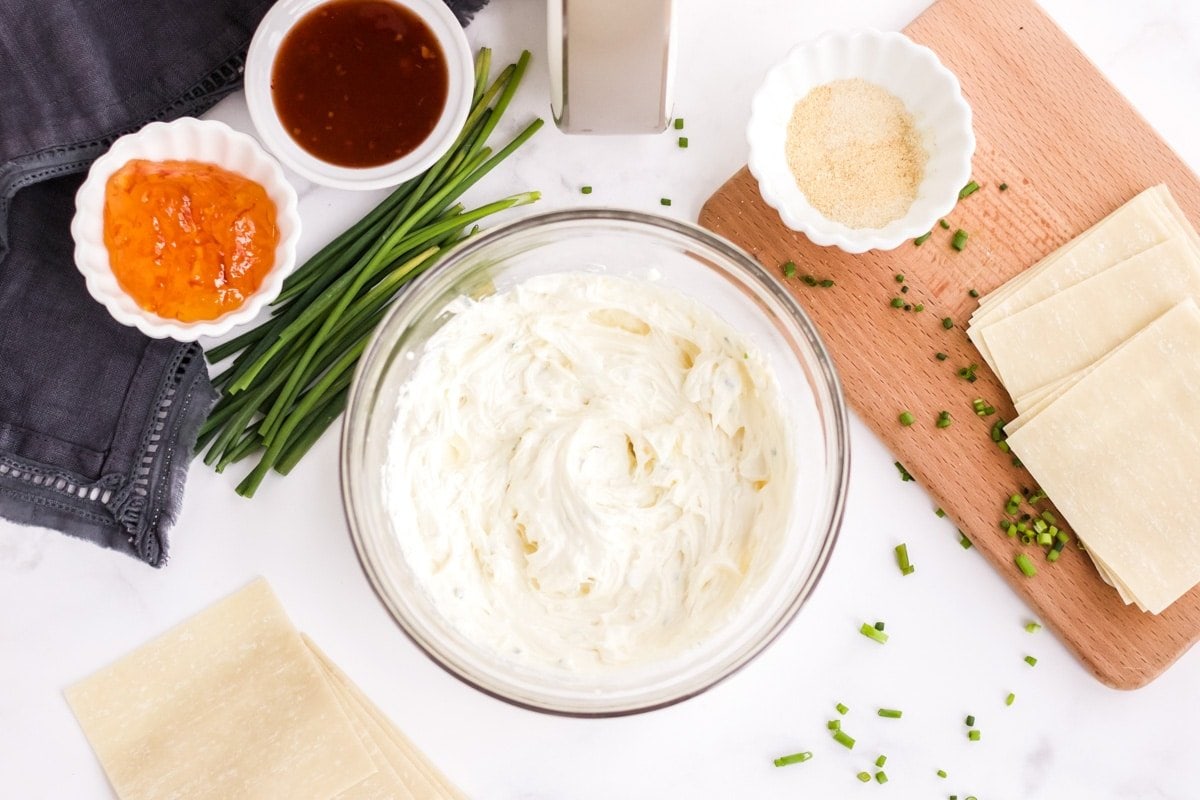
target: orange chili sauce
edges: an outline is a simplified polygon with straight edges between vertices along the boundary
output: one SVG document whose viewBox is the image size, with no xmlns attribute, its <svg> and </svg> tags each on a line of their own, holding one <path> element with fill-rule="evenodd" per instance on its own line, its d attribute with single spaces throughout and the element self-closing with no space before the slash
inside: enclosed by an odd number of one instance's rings
<svg viewBox="0 0 1200 800">
<path fill-rule="evenodd" d="M 241 306 L 259 286 L 274 264 L 279 235 L 276 223 L 276 208 L 260 184 L 214 165 L 190 161 L 163 161 L 131 160 L 114 173 L 106 184 L 104 215 L 104 239 L 111 267 L 120 287 L 142 308 L 157 315 L 186 322 L 215 319 Z"/>
</svg>

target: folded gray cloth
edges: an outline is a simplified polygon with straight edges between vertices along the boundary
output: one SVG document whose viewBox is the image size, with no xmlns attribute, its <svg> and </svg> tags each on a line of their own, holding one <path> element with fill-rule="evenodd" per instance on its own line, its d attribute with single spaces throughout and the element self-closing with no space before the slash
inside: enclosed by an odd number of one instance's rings
<svg viewBox="0 0 1200 800">
<path fill-rule="evenodd" d="M 69 225 L 82 172 L 119 136 L 153 120 L 199 114 L 240 85 L 244 51 L 270 0 L 86 0 L 0 0 L 0 515 L 16 522 L 50 527 L 129 554 L 157 567 L 166 562 L 168 530 L 178 510 L 197 430 L 215 398 L 199 346 L 151 339 L 114 321 L 90 296 L 73 262 Z M 483 1 L 449 2 L 465 22 Z"/>
</svg>

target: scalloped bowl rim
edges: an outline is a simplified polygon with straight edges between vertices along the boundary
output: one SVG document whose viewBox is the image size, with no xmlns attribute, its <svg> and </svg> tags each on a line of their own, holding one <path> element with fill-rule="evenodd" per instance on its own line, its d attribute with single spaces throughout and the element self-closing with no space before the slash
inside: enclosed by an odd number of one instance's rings
<svg viewBox="0 0 1200 800">
<path fill-rule="evenodd" d="M 749 147 L 748 167 L 765 202 L 777 211 L 786 226 L 803 234 L 819 246 L 834 246 L 854 254 L 874 249 L 889 250 L 928 231 L 957 205 L 959 190 L 970 180 L 972 160 L 976 146 L 972 111 L 962 94 L 960 82 L 930 48 L 916 43 L 901 33 L 865 29 L 848 32 L 831 31 L 794 47 L 785 58 L 770 69 L 753 97 L 746 135 Z M 920 194 L 906 215 L 882 228 L 854 229 L 826 217 L 809 205 L 788 168 L 785 155 L 767 150 L 764 139 L 769 139 L 776 130 L 765 119 L 769 110 L 778 110 L 781 94 L 791 94 L 788 112 L 817 82 L 797 93 L 787 72 L 803 67 L 803 62 L 823 50 L 838 46 L 845 48 L 864 38 L 876 41 L 880 49 L 889 46 L 910 64 L 918 65 L 945 86 L 944 106 L 951 112 L 952 124 L 942 127 L 961 139 L 959 152 L 937 154 L 950 165 L 937 183 L 935 196 L 922 203 Z M 865 76 L 861 63 L 838 75 L 820 76 L 824 81 Z M 920 125 L 922 109 L 915 109 L 905 103 Z M 930 177 L 927 173 L 922 183 L 922 194 L 927 190 Z M 936 155 L 930 152 L 930 163 Z"/>
<path fill-rule="evenodd" d="M 187 341 L 223 335 L 238 325 L 250 322 L 281 290 L 284 279 L 294 270 L 301 226 L 296 191 L 286 179 L 280 166 L 252 136 L 236 131 L 222 122 L 185 117 L 169 122 L 152 122 L 135 132 L 119 138 L 104 155 L 95 160 L 76 195 L 76 211 L 71 224 L 76 266 L 84 276 L 88 292 L 121 324 L 136 328 L 151 338 Z M 255 292 L 248 296 L 242 305 L 212 320 L 185 322 L 162 317 L 142 308 L 120 287 L 111 268 L 107 249 L 103 240 L 103 214 L 106 184 L 110 176 L 129 161 L 137 158 L 193 160 L 216 165 L 260 183 L 276 206 L 276 222 L 280 235 L 275 254 L 275 262 Z M 219 137 L 229 144 L 227 151 L 213 158 L 184 151 L 194 144 L 195 137 Z M 236 162 L 231 153 L 250 157 Z M 246 174 L 248 166 L 254 175 Z"/>
</svg>

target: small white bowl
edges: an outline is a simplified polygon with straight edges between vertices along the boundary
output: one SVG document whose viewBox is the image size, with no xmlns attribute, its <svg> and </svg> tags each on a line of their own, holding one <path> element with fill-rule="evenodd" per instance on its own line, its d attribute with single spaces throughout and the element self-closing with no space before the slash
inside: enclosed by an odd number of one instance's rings
<svg viewBox="0 0 1200 800">
<path fill-rule="evenodd" d="M 758 182 L 763 199 L 778 211 L 784 223 L 820 246 L 835 246 L 852 254 L 874 249 L 889 250 L 928 231 L 954 208 L 962 187 L 970 180 L 972 158 L 975 147 L 971 110 L 962 95 L 959 82 L 930 49 L 916 44 L 900 33 L 865 30 L 850 33 L 832 32 L 794 48 L 783 62 L 772 68 L 754 97 L 747 133 L 750 150 L 748 167 Z M 792 174 L 786 156 L 787 127 L 796 103 L 818 86 L 835 80 L 859 78 L 884 88 L 901 100 L 913 117 L 929 157 L 918 194 L 907 214 L 883 227 L 856 229 L 829 219 L 811 206 Z"/>
<path fill-rule="evenodd" d="M 74 261 L 85 278 L 88 291 L 119 323 L 136 328 L 151 338 L 169 338 L 181 341 L 194 341 L 203 336 L 219 336 L 229 332 L 234 326 L 251 321 L 280 291 L 285 277 L 294 269 L 300 229 L 296 192 L 284 177 L 282 169 L 251 136 L 236 131 L 221 122 L 184 117 L 169 123 L 153 122 L 134 133 L 119 138 L 106 153 L 94 162 L 76 196 L 76 212 L 70 228 L 75 244 Z M 213 164 L 259 183 L 275 205 L 279 235 L 274 264 L 258 288 L 241 306 L 213 320 L 186 322 L 162 317 L 140 307 L 119 285 L 110 267 L 109 253 L 104 243 L 104 213 L 106 185 L 110 176 L 133 158 L 153 161 L 188 160 Z"/>
<path fill-rule="evenodd" d="M 288 167 L 305 178 L 320 185 L 349 190 L 370 190 L 395 186 L 425 171 L 450 148 L 463 127 L 469 112 L 474 88 L 474 63 L 471 49 L 462 27 L 442 0 L 392 0 L 420 17 L 433 33 L 446 57 L 448 84 L 446 104 L 434 129 L 418 147 L 399 159 L 377 167 L 356 168 L 333 165 L 320 159 L 303 149 L 284 128 L 273 101 L 271 87 L 274 59 L 284 39 L 297 22 L 314 9 L 331 0 L 279 0 L 263 18 L 251 42 L 247 56 L 244 80 L 247 104 L 253 122 L 265 146 Z"/>
</svg>

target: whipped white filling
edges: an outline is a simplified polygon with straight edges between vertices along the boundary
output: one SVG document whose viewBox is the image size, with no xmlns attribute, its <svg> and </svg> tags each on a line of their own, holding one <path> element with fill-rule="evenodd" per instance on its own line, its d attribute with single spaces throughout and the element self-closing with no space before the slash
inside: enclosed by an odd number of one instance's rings
<svg viewBox="0 0 1200 800">
<path fill-rule="evenodd" d="M 587 672 L 670 658 L 699 643 L 731 619 L 771 566 L 787 526 L 793 455 L 776 379 L 755 348 L 704 305 L 653 283 L 589 273 L 545 275 L 480 301 L 466 301 L 429 341 L 398 398 L 384 474 L 387 510 L 405 558 L 444 619 L 465 638 L 522 664 Z"/>
</svg>

